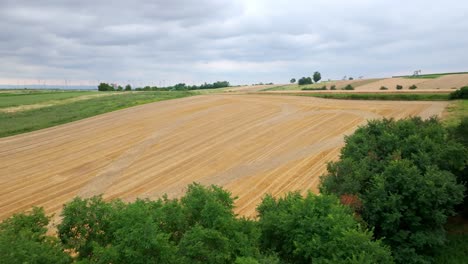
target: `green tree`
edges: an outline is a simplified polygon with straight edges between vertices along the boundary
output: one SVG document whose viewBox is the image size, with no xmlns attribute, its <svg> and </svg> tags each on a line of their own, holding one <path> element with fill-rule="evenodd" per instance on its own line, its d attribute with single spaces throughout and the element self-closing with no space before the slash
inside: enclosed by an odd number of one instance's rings
<svg viewBox="0 0 468 264">
<path fill-rule="evenodd" d="M 125 91 L 131 91 L 132 89 L 131 85 L 129 84 L 128 83 L 125 87 Z"/>
<path fill-rule="evenodd" d="M 316 71 L 315 73 L 314 71 L 313 78 L 314 82 L 316 83 L 320 81 L 321 80 L 321 76 L 320 72 Z"/>
<path fill-rule="evenodd" d="M 313 83 L 311 78 L 309 77 L 303 77 L 299 79 L 298 84 L 301 85 L 311 84 Z"/>
<path fill-rule="evenodd" d="M 111 91 L 115 89 L 110 85 L 106 83 L 100 83 L 98 86 L 98 91 Z"/>
<path fill-rule="evenodd" d="M 64 252 L 59 240 L 54 237 L 46 235 L 49 218 L 45 216 L 43 208 L 33 208 L 32 212 L 25 214 L 17 214 L 3 221 L 0 225 L 0 262 L 5 263 L 71 263 L 71 257 Z"/>
<path fill-rule="evenodd" d="M 393 263 L 389 248 L 384 247 L 381 242 L 372 240 L 372 232 L 368 231 L 361 227 L 353 216 L 350 208 L 340 204 L 336 196 L 326 195 L 317 196 L 309 192 L 305 198 L 296 192 L 287 194 L 284 198 L 275 199 L 271 196 L 266 196 L 258 207 L 260 228 L 262 233 L 261 240 L 263 249 L 276 251 L 284 263 Z"/>
<path fill-rule="evenodd" d="M 445 233 L 443 226 L 449 216 L 454 213 L 453 207 L 462 201 L 464 187 L 456 182 L 455 173 L 464 170 L 467 152 L 464 147 L 449 138 L 446 131 L 436 118 L 423 121 L 419 117 L 397 121 L 386 119 L 378 121 L 371 121 L 365 126 L 360 128 L 351 136 L 346 138 L 346 145 L 341 151 L 340 161 L 328 164 L 328 174 L 322 176 L 321 191 L 325 193 L 334 193 L 338 195 L 353 195 L 359 198 L 363 208 L 359 212 L 366 222 L 374 229 L 375 236 L 391 246 L 397 263 L 425 263 L 435 248 L 443 245 Z"/>
<path fill-rule="evenodd" d="M 297 79 L 293 78 L 290 80 L 290 84 L 291 82 L 292 84 L 296 82 L 296 80 Z"/>
</svg>

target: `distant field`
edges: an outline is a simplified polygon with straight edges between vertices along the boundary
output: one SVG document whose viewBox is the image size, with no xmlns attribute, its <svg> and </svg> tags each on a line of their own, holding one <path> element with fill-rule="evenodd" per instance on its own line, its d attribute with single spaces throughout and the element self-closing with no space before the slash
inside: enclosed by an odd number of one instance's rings
<svg viewBox="0 0 468 264">
<path fill-rule="evenodd" d="M 379 92 L 345 91 L 339 91 L 335 92 L 331 91 L 318 91 L 314 92 L 306 91 L 303 92 L 299 91 L 291 91 L 290 93 L 286 92 L 282 93 L 283 92 L 259 93 L 259 94 L 282 95 L 307 96 L 312 97 L 316 97 L 328 99 L 356 100 L 375 100 L 398 101 L 445 101 L 449 100 L 449 93 L 438 93 L 424 92 L 426 93 L 418 92 L 392 92 L 387 91 Z"/>
<path fill-rule="evenodd" d="M 267 88 L 260 91 L 281 91 L 294 90 L 313 89 L 322 88 L 324 85 L 329 91 L 331 87 L 334 84 L 338 90 L 343 88 L 347 85 L 350 84 L 354 87 L 356 87 L 364 85 L 375 82 L 380 80 L 382 79 L 365 79 L 361 80 L 343 80 L 327 81 L 323 81 L 319 83 L 310 84 L 306 85 L 291 84 L 272 87 Z"/>
<path fill-rule="evenodd" d="M 97 92 L 87 91 L 53 91 L 23 90 L 9 90 L 0 92 L 0 108 L 15 107 L 13 106 L 27 105 L 41 103 L 54 100 L 60 100 L 67 99 L 80 96 L 93 94 L 97 94 Z"/>
<path fill-rule="evenodd" d="M 439 93 L 384 93 L 326 93 L 299 93 L 297 94 L 293 94 L 291 95 L 309 96 L 322 98 L 335 99 L 361 100 L 383 100 L 406 101 L 442 101 L 449 100 L 449 94 Z"/>
<path fill-rule="evenodd" d="M 411 75 L 397 76 L 392 76 L 392 78 L 396 78 L 403 77 L 401 78 L 419 79 L 433 79 L 438 78 L 442 76 L 448 75 L 467 74 L 468 74 L 468 72 L 454 72 L 450 73 L 443 73 L 425 74 L 415 76 Z"/>
<path fill-rule="evenodd" d="M 0 112 L 0 137 L 3 137 L 36 130 L 78 120 L 100 114 L 116 110 L 147 103 L 190 96 L 195 93 L 182 91 L 173 91 L 169 92 L 145 92 L 123 93 L 117 96 L 102 96 L 80 101 L 75 101 L 70 103 L 55 105 L 48 107 L 16 112 Z M 68 92 L 49 93 L 41 94 L 47 98 L 54 98 L 55 100 L 61 96 L 68 98 L 75 96 L 83 95 L 83 94 Z M 13 96 L 0 97 L 0 102 L 7 106 L 10 98 L 17 98 Z M 45 98 L 40 97 L 40 99 L 36 98 L 23 99 L 22 102 L 34 103 Z M 98 92 L 87 92 L 96 94 Z M 107 93 L 99 93 L 105 95 Z M 18 99 L 17 102 L 22 101 Z"/>
</svg>

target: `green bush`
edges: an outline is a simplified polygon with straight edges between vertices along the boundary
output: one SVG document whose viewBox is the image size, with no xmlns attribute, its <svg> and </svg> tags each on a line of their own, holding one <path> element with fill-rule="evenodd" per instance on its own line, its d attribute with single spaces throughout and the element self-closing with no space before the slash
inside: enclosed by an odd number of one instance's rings
<svg viewBox="0 0 468 264">
<path fill-rule="evenodd" d="M 372 232 L 368 231 L 361 227 L 353 216 L 349 208 L 340 204 L 338 199 L 334 196 L 324 195 L 317 196 L 309 192 L 305 198 L 296 192 L 287 194 L 284 198 L 275 199 L 271 196 L 266 196 L 258 207 L 259 217 L 259 225 L 262 233 L 261 238 L 262 248 L 267 251 L 271 250 L 277 253 L 284 263 L 393 263 L 390 250 L 382 245 L 380 241 L 373 241 Z"/>
<path fill-rule="evenodd" d="M 384 86 L 382 86 L 381 85 L 380 90 L 388 90 L 388 88 Z"/>
<path fill-rule="evenodd" d="M 408 88 L 411 90 L 417 89 L 417 86 L 413 84 L 414 85 L 412 85 Z"/>
<path fill-rule="evenodd" d="M 380 121 L 371 121 L 365 126 L 358 129 L 353 135 L 346 138 L 346 145 L 341 151 L 340 161 L 328 164 L 328 174 L 323 176 L 320 188 L 323 193 L 334 193 L 338 195 L 356 195 L 362 204 L 362 210 L 358 212 L 374 231 L 376 237 L 391 247 L 396 261 L 400 263 L 427 263 L 435 248 L 443 245 L 445 234 L 444 225 L 448 216 L 454 215 L 454 206 L 462 202 L 464 186 L 457 182 L 456 175 L 465 169 L 467 152 L 462 145 L 449 138 L 448 133 L 436 118 L 423 121 L 419 117 L 397 121 L 385 119 Z"/>
<path fill-rule="evenodd" d="M 450 94 L 450 99 L 468 99 L 468 86 L 465 86 L 451 93 Z"/>
<path fill-rule="evenodd" d="M 350 84 L 346 85 L 343 89 L 344 90 L 354 90 L 354 87 Z"/>
<path fill-rule="evenodd" d="M 45 216 L 43 208 L 33 208 L 32 212 L 24 214 L 17 214 L 3 221 L 0 225 L 0 263 L 71 263 L 71 258 L 64 251 L 59 241 L 54 237 L 46 235 L 49 218 Z"/>
<path fill-rule="evenodd" d="M 309 87 L 311 88 L 303 88 L 300 90 L 327 90 L 326 87 L 326 85 L 323 86 L 319 88 Z"/>
<path fill-rule="evenodd" d="M 402 90 L 403 88 L 403 86 L 401 85 L 396 85 L 396 89 L 398 90 Z"/>
<path fill-rule="evenodd" d="M 336 90 L 336 85 L 331 85 L 330 91 L 331 90 Z"/>
</svg>

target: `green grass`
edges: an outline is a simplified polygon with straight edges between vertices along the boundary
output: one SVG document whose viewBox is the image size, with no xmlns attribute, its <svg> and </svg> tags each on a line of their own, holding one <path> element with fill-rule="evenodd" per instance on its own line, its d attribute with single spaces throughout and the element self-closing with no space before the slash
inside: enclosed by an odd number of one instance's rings
<svg viewBox="0 0 468 264">
<path fill-rule="evenodd" d="M 169 92 L 139 92 L 124 94 L 117 96 L 108 96 L 98 97 L 87 100 L 72 102 L 72 103 L 13 113 L 0 113 L 0 137 L 4 137 L 45 128 L 78 120 L 104 113 L 147 103 L 185 97 L 194 95 L 194 92 L 182 91 L 171 91 Z"/>
<path fill-rule="evenodd" d="M 336 99 L 359 100 L 387 100 L 410 101 L 438 101 L 449 100 L 449 94 L 437 93 L 411 94 L 407 93 L 403 94 L 403 93 L 355 93 L 311 93 L 307 94 L 303 94 L 294 94 L 296 95 L 317 97 L 331 99 Z M 293 93 L 289 95 L 294 95 Z"/>
<path fill-rule="evenodd" d="M 28 105 L 47 102 L 47 101 L 60 100 L 67 99 L 84 95 L 92 94 L 96 94 L 96 92 L 86 91 L 32 91 L 30 90 L 20 91 L 11 90 L 0 93 L 0 108 L 15 107 L 15 106 Z"/>
<path fill-rule="evenodd" d="M 458 125 L 463 117 L 468 117 L 468 100 L 455 100 L 446 108 L 447 114 L 443 120 L 444 124 L 448 127 L 454 127 Z"/>
</svg>

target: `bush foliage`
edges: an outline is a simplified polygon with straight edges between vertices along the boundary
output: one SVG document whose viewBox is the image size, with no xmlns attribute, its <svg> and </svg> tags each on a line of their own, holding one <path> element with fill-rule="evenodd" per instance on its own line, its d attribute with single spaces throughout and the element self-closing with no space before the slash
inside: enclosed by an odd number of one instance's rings
<svg viewBox="0 0 468 264">
<path fill-rule="evenodd" d="M 195 183 L 188 187 L 186 195 L 178 200 L 163 198 L 155 201 L 145 200 L 138 200 L 132 203 L 124 203 L 118 200 L 106 202 L 100 196 L 87 199 L 77 198 L 65 205 L 62 214 L 63 220 L 58 226 L 58 235 L 59 239 L 45 235 L 48 219 L 40 209 L 36 209 L 30 214 L 19 214 L 5 221 L 0 227 L 0 258 L 8 263 L 26 262 L 33 263 L 69 263 L 73 261 L 81 263 L 269 263 L 382 263 L 392 263 L 392 258 L 389 249 L 379 241 L 374 241 L 371 232 L 360 226 L 354 218 L 350 209 L 340 204 L 336 197 L 326 195 L 318 196 L 310 194 L 305 198 L 296 193 L 288 194 L 285 198 L 276 200 L 268 195 L 259 207 L 260 216 L 258 221 L 239 218 L 233 213 L 233 199 L 230 193 L 216 186 L 205 187 Z M 73 258 L 63 252 L 74 252 Z"/>
<path fill-rule="evenodd" d="M 443 245 L 445 237 L 444 225 L 448 216 L 454 215 L 454 206 L 462 202 L 464 186 L 458 182 L 456 177 L 466 166 L 467 151 L 462 145 L 452 140 L 437 119 L 431 119 L 424 121 L 418 118 L 397 121 L 391 120 L 371 121 L 367 126 L 359 128 L 352 136 L 346 138 L 346 146 L 342 149 L 340 161 L 328 164 L 328 173 L 322 177 L 321 192 L 340 195 L 356 195 L 362 203 L 362 209 L 358 212 L 369 226 L 374 229 L 375 236 L 391 247 L 396 261 L 400 263 L 426 263 L 436 247 Z"/>
<path fill-rule="evenodd" d="M 468 99 L 468 86 L 465 86 L 451 93 L 450 94 L 450 99 Z"/>
</svg>

